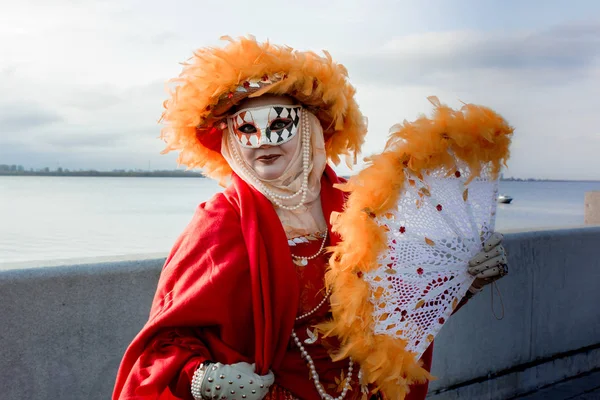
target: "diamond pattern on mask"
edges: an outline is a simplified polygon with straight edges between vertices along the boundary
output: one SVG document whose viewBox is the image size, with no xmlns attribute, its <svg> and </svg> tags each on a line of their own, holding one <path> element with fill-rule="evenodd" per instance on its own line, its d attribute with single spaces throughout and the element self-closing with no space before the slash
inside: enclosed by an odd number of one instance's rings
<svg viewBox="0 0 600 400">
<path fill-rule="evenodd" d="M 276 106 L 273 109 L 277 115 L 272 119 L 274 120 L 279 118 L 284 119 L 289 119 L 293 122 L 282 130 L 273 132 L 268 126 L 266 129 L 266 136 L 269 142 L 279 144 L 286 142 L 292 138 L 297 131 L 300 119 L 299 113 L 300 107 L 297 106 L 293 107 L 286 107 Z M 272 134 L 275 133 L 276 137 Z"/>
</svg>

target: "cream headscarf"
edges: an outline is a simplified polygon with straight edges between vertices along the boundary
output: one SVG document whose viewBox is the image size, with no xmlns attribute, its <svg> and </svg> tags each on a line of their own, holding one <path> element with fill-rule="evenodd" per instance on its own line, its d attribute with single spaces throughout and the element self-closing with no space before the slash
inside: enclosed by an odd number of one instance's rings
<svg viewBox="0 0 600 400">
<path fill-rule="evenodd" d="M 304 108 L 302 112 L 308 113 L 308 118 L 310 129 L 310 147 L 308 187 L 305 205 L 293 211 L 275 207 L 276 212 L 285 230 L 288 239 L 324 231 L 327 227 L 322 211 L 320 199 L 321 178 L 325 168 L 327 160 L 322 127 L 318 119 L 311 113 Z M 302 162 L 302 137 L 304 125 L 300 124 L 298 144 L 292 159 L 282 175 L 278 178 L 271 180 L 264 180 L 253 174 L 255 179 L 260 180 L 268 189 L 280 195 L 290 195 L 296 192 L 301 188 L 303 167 Z M 236 174 L 270 199 L 268 195 L 259 187 L 253 184 L 253 180 L 246 171 L 253 173 L 252 167 L 241 158 L 246 168 L 242 167 L 233 155 L 233 150 L 229 146 L 235 146 L 236 153 L 241 154 L 238 140 L 228 140 L 228 135 L 234 135 L 230 128 L 223 134 L 221 146 L 221 153 Z M 284 200 L 279 200 L 283 205 L 293 206 L 299 203 L 301 195 L 298 195 L 292 199 Z"/>
</svg>

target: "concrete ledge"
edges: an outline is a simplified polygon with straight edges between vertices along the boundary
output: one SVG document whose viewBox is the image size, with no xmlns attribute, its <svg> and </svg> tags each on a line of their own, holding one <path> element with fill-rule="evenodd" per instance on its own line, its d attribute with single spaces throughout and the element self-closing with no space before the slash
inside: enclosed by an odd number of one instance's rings
<svg viewBox="0 0 600 400">
<path fill-rule="evenodd" d="M 513 398 L 513 399 L 526 400 L 596 400 L 600 399 L 600 369 L 565 379 L 555 384 L 539 389 L 534 392 Z"/>
<path fill-rule="evenodd" d="M 17 269 L 0 272 L 0 338 L 2 345 L 0 356 L 0 399 L 62 399 L 71 400 L 92 399 L 105 400 L 110 398 L 117 368 L 127 345 L 137 333 L 147 318 L 163 259 L 155 259 L 97 264 L 86 264 L 30 269 Z"/>
<path fill-rule="evenodd" d="M 491 291 L 488 287 L 454 315 L 444 327 L 436 340 L 432 373 L 440 379 L 431 383 L 430 388 L 432 392 L 440 391 L 517 366 L 563 353 L 592 346 L 600 342 L 600 316 L 595 305 L 600 304 L 600 291 L 597 286 L 600 281 L 600 258 L 597 253 L 600 242 L 600 227 L 585 228 L 538 232 L 524 232 L 505 235 L 505 245 L 509 254 L 510 274 L 498 283 L 502 298 L 505 317 L 499 322 L 493 314 L 501 315 L 501 304 L 497 295 L 494 299 L 495 312 L 492 310 Z"/>
<path fill-rule="evenodd" d="M 522 366 L 516 366 L 508 370 L 492 374 L 439 391 L 430 392 L 427 398 L 431 400 L 485 399 L 490 400 L 502 400 L 532 393 L 548 385 L 595 370 L 600 368 L 600 343 L 596 346 L 558 355 L 548 360 L 542 360 Z"/>
</svg>

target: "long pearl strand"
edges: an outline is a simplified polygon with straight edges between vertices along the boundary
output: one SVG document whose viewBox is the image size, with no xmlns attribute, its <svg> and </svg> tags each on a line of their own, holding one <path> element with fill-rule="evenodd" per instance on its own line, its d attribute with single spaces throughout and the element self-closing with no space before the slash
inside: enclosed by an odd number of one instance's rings
<svg viewBox="0 0 600 400">
<path fill-rule="evenodd" d="M 296 345 L 299 349 L 303 358 L 305 359 L 308 364 L 313 381 L 314 384 L 321 398 L 325 400 L 343 400 L 352 386 L 352 377 L 354 361 L 350 356 L 349 360 L 348 373 L 340 396 L 334 398 L 334 397 L 326 393 L 325 389 L 321 383 L 313 360 L 310 356 L 294 331 L 292 331 L 292 337 Z"/>
<path fill-rule="evenodd" d="M 228 137 L 229 143 L 234 157 L 244 171 L 261 190 L 277 207 L 291 211 L 297 210 L 305 204 L 308 190 L 308 176 L 310 152 L 310 127 L 307 112 L 302 108 L 301 115 L 302 139 L 303 164 L 302 181 L 301 187 L 298 191 L 291 195 L 281 195 L 274 192 L 270 189 L 259 179 L 255 176 L 254 172 L 249 170 L 245 164 L 233 143 L 232 133 Z M 300 202 L 294 206 L 286 206 L 278 200 L 288 200 L 298 196 L 301 193 Z"/>
<path fill-rule="evenodd" d="M 318 305 L 309 311 L 295 318 L 295 321 L 298 321 L 302 319 L 310 316 L 320 309 L 326 302 L 331 294 L 332 290 L 330 286 L 326 291 L 325 295 Z M 307 261 L 315 258 L 319 256 L 323 250 L 328 235 L 328 231 L 325 231 L 325 234 L 319 250 L 315 255 L 307 257 L 302 257 L 293 255 L 291 256 L 298 259 L 302 259 Z"/>
<path fill-rule="evenodd" d="M 316 258 L 316 257 L 320 256 L 324 249 L 328 234 L 328 232 L 326 231 L 320 247 L 318 251 L 314 254 L 311 256 L 299 256 L 292 254 L 292 257 L 296 260 L 303 260 L 307 262 L 308 261 Z"/>
<path fill-rule="evenodd" d="M 295 332 L 292 330 L 291 335 L 296 345 L 300 351 L 302 358 L 305 359 L 308 365 L 313 382 L 320 396 L 324 400 L 343 400 L 352 386 L 352 377 L 354 361 L 351 357 L 349 359 L 348 374 L 344 383 L 340 396 L 334 398 L 334 397 L 326 393 L 325 389 L 320 382 L 320 378 L 316 370 L 313 359 L 310 356 Z M 310 316 L 322 307 L 326 302 L 331 294 L 331 288 L 329 288 L 324 297 L 318 305 L 311 310 L 295 318 L 295 322 Z M 327 236 L 326 235 L 320 250 L 319 253 L 321 252 Z M 361 372 L 359 372 L 359 381 L 361 376 Z"/>
<path fill-rule="evenodd" d="M 313 314 L 324 305 L 327 300 L 331 294 L 331 288 L 329 288 L 326 293 L 324 297 L 321 301 L 316 307 L 309 311 L 295 318 L 295 321 L 298 321 L 309 316 Z"/>
</svg>

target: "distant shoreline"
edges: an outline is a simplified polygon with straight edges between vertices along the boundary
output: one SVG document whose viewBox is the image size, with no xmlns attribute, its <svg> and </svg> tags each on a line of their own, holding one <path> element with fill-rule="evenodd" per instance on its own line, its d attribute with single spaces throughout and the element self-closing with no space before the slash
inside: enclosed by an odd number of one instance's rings
<svg viewBox="0 0 600 400">
<path fill-rule="evenodd" d="M 62 171 L 64 172 L 52 171 L 47 172 L 41 171 L 0 171 L 0 176 L 31 176 L 54 177 L 138 177 L 146 177 L 150 178 L 155 177 L 193 178 L 205 178 L 205 176 L 198 172 L 190 171 Z"/>
<path fill-rule="evenodd" d="M 181 171 L 177 170 L 157 171 L 95 171 L 47 171 L 0 171 L 0 176 L 30 176 L 53 177 L 121 177 L 125 178 L 130 177 L 146 177 L 150 178 L 154 177 L 169 178 L 207 178 L 202 173 L 194 171 Z M 531 179 L 509 178 L 499 180 L 503 182 L 579 182 L 600 183 L 600 180 L 575 180 L 553 179 Z M 347 179 L 350 176 L 343 176 Z"/>
<path fill-rule="evenodd" d="M 575 182 L 596 183 L 600 183 L 600 180 L 582 180 L 570 179 L 572 180 L 564 179 L 531 179 L 511 178 L 507 178 L 503 179 L 500 179 L 500 181 L 505 182 Z"/>
</svg>

